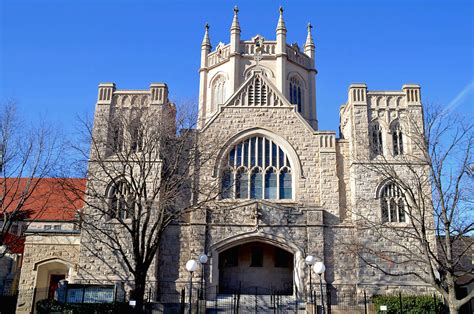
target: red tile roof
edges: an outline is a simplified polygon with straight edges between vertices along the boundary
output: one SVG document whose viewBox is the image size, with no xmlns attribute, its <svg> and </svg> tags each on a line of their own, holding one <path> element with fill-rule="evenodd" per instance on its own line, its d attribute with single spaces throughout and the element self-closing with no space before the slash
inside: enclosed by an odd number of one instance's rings
<svg viewBox="0 0 474 314">
<path fill-rule="evenodd" d="M 40 179 L 18 178 L 9 178 L 5 179 L 0 179 L 0 194 L 5 197 L 1 203 L 2 207 L 0 211 L 12 212 L 21 202 L 23 193 L 27 191 L 26 195 L 28 196 L 21 209 L 27 212 L 26 220 L 45 221 L 71 221 L 76 219 L 76 214 L 83 206 L 83 198 L 85 191 L 86 179 L 80 178 L 44 178 Z"/>
</svg>

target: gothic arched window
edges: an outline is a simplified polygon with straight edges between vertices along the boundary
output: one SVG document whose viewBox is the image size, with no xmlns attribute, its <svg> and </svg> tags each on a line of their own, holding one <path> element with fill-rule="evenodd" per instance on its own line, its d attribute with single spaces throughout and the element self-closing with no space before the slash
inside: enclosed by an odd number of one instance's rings
<svg viewBox="0 0 474 314">
<path fill-rule="evenodd" d="M 132 121 L 130 127 L 131 128 L 130 133 L 130 150 L 135 153 L 143 150 L 143 132 L 139 119 L 135 119 L 137 120 Z"/>
<path fill-rule="evenodd" d="M 406 222 L 405 212 L 405 208 L 404 195 L 400 187 L 398 187 L 394 182 L 389 182 L 385 184 L 381 190 L 379 197 L 380 199 L 381 205 L 382 223 L 391 222 Z"/>
<path fill-rule="evenodd" d="M 225 99 L 225 92 L 226 94 L 225 85 L 226 81 L 224 76 L 222 75 L 221 75 L 217 78 L 216 78 L 212 84 L 212 110 L 210 111 L 215 112 L 213 111 L 217 110 L 218 105 L 220 105 L 224 103 Z"/>
<path fill-rule="evenodd" d="M 289 160 L 285 152 L 275 143 L 271 140 L 261 136 L 254 136 L 234 145 L 227 156 L 227 164 L 221 176 L 222 198 L 253 199 L 293 199 L 293 185 L 291 167 Z"/>
<path fill-rule="evenodd" d="M 370 141 L 371 141 L 370 145 L 372 153 L 375 156 L 379 155 L 383 155 L 383 152 L 382 129 L 379 124 L 380 123 L 376 122 L 371 125 L 370 130 Z"/>
<path fill-rule="evenodd" d="M 304 95 L 303 86 L 300 80 L 295 76 L 293 76 L 290 80 L 290 89 L 289 93 L 290 97 L 290 103 L 293 104 L 297 105 L 297 111 L 299 112 L 303 111 L 302 110 Z"/>
<path fill-rule="evenodd" d="M 404 153 L 403 138 L 402 130 L 401 129 L 400 124 L 397 122 L 392 125 L 391 130 L 392 135 L 393 153 L 394 156 L 401 155 Z"/>
<path fill-rule="evenodd" d="M 110 186 L 108 193 L 109 204 L 110 210 L 110 218 L 125 219 L 129 218 L 129 211 L 127 202 L 129 201 L 130 194 L 130 190 L 128 184 L 126 180 L 123 179 L 118 181 L 114 184 Z"/>
<path fill-rule="evenodd" d="M 112 137 L 111 141 L 112 141 L 111 145 L 112 151 L 116 153 L 122 151 L 123 147 L 124 138 L 123 137 L 123 129 L 122 124 L 117 121 L 113 121 L 115 122 L 112 125 Z"/>
</svg>

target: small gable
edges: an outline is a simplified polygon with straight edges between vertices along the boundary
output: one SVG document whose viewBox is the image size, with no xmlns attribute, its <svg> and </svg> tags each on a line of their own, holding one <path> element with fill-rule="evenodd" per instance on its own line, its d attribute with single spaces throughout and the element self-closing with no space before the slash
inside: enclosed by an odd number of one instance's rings
<svg viewBox="0 0 474 314">
<path fill-rule="evenodd" d="M 285 98 L 265 76 L 262 71 L 256 70 L 230 99 L 225 103 L 224 107 L 231 107 L 235 106 L 240 107 L 281 107 L 290 108 L 294 107 Z"/>
</svg>

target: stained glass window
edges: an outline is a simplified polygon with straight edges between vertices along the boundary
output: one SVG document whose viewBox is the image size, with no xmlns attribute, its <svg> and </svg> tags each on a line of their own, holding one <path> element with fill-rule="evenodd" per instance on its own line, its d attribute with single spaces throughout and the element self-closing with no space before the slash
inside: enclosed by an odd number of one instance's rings
<svg viewBox="0 0 474 314">
<path fill-rule="evenodd" d="M 293 199 L 293 185 L 291 167 L 288 157 L 283 149 L 271 140 L 261 136 L 256 136 L 248 138 L 231 148 L 227 156 L 227 165 L 221 175 L 222 198 L 253 199 Z"/>
</svg>

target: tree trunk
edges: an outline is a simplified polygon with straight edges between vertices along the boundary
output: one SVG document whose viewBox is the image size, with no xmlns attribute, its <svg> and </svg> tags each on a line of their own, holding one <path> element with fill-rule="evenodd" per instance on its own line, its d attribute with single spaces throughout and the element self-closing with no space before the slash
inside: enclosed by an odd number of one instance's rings
<svg viewBox="0 0 474 314">
<path fill-rule="evenodd" d="M 449 313 L 452 314 L 457 314 L 458 312 L 458 311 L 453 304 L 449 303 Z"/>
<path fill-rule="evenodd" d="M 456 303 L 457 299 L 456 298 L 455 289 L 453 286 L 451 289 L 451 286 L 448 292 L 448 299 L 449 313 L 452 314 L 456 314 L 458 313 L 458 309 L 456 307 Z"/>
<path fill-rule="evenodd" d="M 136 275 L 135 276 L 135 286 L 134 293 L 133 297 L 136 302 L 135 311 L 136 314 L 144 313 L 145 294 L 146 282 L 146 272 L 141 271 L 137 271 Z"/>
</svg>

